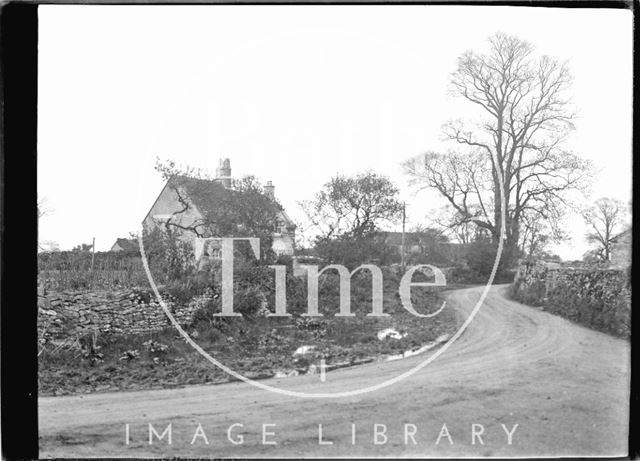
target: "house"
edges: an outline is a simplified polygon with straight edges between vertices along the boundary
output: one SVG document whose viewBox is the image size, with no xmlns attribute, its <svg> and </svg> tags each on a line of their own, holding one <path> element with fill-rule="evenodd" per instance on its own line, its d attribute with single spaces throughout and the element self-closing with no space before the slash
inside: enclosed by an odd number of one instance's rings
<svg viewBox="0 0 640 461">
<path fill-rule="evenodd" d="M 473 245 L 469 243 L 447 242 L 440 242 L 438 245 L 438 251 L 442 258 L 447 261 L 452 262 L 457 262 L 464 261 Z"/>
<path fill-rule="evenodd" d="M 434 229 L 428 229 L 424 231 L 412 232 L 405 232 L 404 237 L 405 255 L 409 258 L 420 255 L 428 258 L 434 263 L 451 262 L 463 259 L 469 246 L 457 243 L 447 242 L 445 237 L 438 231 Z M 383 236 L 385 243 L 390 246 L 396 248 L 400 255 L 402 251 L 402 232 L 380 232 L 379 235 Z"/>
<path fill-rule="evenodd" d="M 139 252 L 139 245 L 137 239 L 118 238 L 112 246 L 109 251 L 112 252 Z"/>
<path fill-rule="evenodd" d="M 611 267 L 622 268 L 628 267 L 631 263 L 632 255 L 631 251 L 632 245 L 632 229 L 630 228 L 622 232 L 611 239 L 610 262 Z"/>
<path fill-rule="evenodd" d="M 404 236 L 405 254 L 420 254 L 424 253 L 424 243 L 426 236 L 418 232 L 405 232 Z M 383 236 L 386 244 L 397 249 L 398 253 L 402 253 L 402 232 L 380 232 L 379 235 Z"/>
<path fill-rule="evenodd" d="M 231 168 L 229 159 L 221 160 L 214 179 L 200 179 L 182 176 L 173 177 L 168 180 L 143 221 L 143 227 L 147 233 L 157 228 L 163 229 L 168 220 L 178 229 L 182 229 L 181 238 L 196 247 L 196 237 L 220 237 L 233 235 L 211 235 L 204 223 L 212 221 L 207 219 L 221 210 L 223 204 L 228 205 L 232 183 Z M 271 200 L 265 201 L 266 206 L 273 206 L 277 217 L 272 236 L 273 240 L 272 248 L 277 255 L 293 255 L 296 226 L 286 213 L 275 201 L 275 186 L 269 180 L 264 187 L 264 195 Z M 234 219 L 232 214 L 227 214 L 225 219 L 230 220 Z M 232 228 L 235 223 L 227 222 L 228 228 Z"/>
</svg>

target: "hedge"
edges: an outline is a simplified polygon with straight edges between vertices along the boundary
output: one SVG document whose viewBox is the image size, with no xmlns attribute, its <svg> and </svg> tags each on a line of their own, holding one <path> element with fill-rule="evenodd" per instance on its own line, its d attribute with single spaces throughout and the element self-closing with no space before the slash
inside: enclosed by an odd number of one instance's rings
<svg viewBox="0 0 640 461">
<path fill-rule="evenodd" d="M 527 304 L 544 307 L 547 311 L 564 317 L 579 324 L 620 337 L 628 338 L 630 334 L 631 300 L 631 288 L 629 271 L 616 269 L 580 269 L 561 267 L 552 268 L 541 264 L 528 263 L 521 265 L 511 288 L 512 297 L 517 300 Z"/>
</svg>

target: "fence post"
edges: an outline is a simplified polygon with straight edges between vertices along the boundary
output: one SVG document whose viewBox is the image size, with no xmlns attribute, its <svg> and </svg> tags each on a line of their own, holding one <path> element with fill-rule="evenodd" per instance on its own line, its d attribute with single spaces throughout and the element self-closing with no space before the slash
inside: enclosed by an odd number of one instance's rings
<svg viewBox="0 0 640 461">
<path fill-rule="evenodd" d="M 95 237 L 93 237 L 92 247 L 92 251 L 91 268 L 91 272 L 93 272 L 94 268 L 95 249 Z"/>
</svg>

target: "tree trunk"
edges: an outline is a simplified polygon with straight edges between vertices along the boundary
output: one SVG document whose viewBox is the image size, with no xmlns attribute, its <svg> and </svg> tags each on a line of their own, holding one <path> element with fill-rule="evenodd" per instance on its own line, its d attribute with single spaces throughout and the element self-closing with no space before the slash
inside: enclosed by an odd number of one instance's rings
<svg viewBox="0 0 640 461">
<path fill-rule="evenodd" d="M 496 172 L 494 171 L 493 175 L 494 191 L 494 225 L 492 233 L 492 240 L 493 244 L 497 246 L 499 243 L 501 235 L 502 219 L 501 200 L 501 193 L 500 186 L 498 181 Z"/>
</svg>

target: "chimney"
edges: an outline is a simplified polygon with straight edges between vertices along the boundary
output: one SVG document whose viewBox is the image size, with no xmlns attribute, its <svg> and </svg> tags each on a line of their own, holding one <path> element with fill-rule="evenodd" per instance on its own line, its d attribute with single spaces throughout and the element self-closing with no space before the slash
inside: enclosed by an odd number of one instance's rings
<svg viewBox="0 0 640 461">
<path fill-rule="evenodd" d="M 231 185 L 231 173 L 230 160 L 227 158 L 219 160 L 219 166 L 216 171 L 216 178 L 225 188 L 229 188 Z"/>
<path fill-rule="evenodd" d="M 275 187 L 272 182 L 273 181 L 267 181 L 266 185 L 264 186 L 265 196 L 266 194 L 269 198 L 274 199 L 275 197 L 274 190 L 275 192 Z"/>
</svg>

